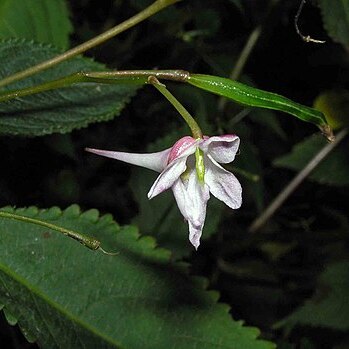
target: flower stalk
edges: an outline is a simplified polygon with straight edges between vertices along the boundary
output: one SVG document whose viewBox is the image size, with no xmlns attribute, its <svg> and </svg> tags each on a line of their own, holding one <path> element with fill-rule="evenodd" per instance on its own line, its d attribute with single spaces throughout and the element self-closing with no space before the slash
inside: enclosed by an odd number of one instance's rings
<svg viewBox="0 0 349 349">
<path fill-rule="evenodd" d="M 151 76 L 148 78 L 148 82 L 154 86 L 175 108 L 180 114 L 189 127 L 192 133 L 194 139 L 201 139 L 203 138 L 203 134 L 199 126 L 195 120 L 185 108 L 172 94 L 169 90 L 167 90 L 166 86 L 158 81 L 158 80 L 155 76 Z"/>
</svg>

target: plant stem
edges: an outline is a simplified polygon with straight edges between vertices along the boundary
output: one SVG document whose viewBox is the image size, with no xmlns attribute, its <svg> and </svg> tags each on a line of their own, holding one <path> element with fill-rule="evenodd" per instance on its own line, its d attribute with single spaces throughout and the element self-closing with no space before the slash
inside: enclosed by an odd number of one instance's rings
<svg viewBox="0 0 349 349">
<path fill-rule="evenodd" d="M 5 93 L 0 94 L 0 102 L 4 102 L 12 99 L 46 91 L 69 86 L 76 83 L 99 83 L 116 84 L 120 83 L 125 84 L 136 84 L 140 85 L 148 83 L 148 79 L 150 76 L 154 76 L 160 79 L 179 81 L 186 81 L 189 76 L 188 72 L 180 70 L 138 70 L 136 71 L 127 71 L 105 72 L 79 72 L 56 80 L 47 82 L 42 84 L 22 89 L 4 92 Z"/>
<path fill-rule="evenodd" d="M 98 250 L 100 247 L 100 242 L 92 238 L 79 233 L 59 226 L 43 221 L 12 213 L 0 211 L 0 218 L 11 219 L 41 226 L 61 233 L 71 238 L 76 240 L 85 246 L 92 250 Z"/>
<path fill-rule="evenodd" d="M 154 86 L 175 108 L 180 114 L 187 124 L 191 130 L 193 137 L 194 138 L 198 139 L 199 138 L 203 138 L 203 135 L 201 130 L 199 126 L 195 120 L 185 108 L 167 89 L 165 85 L 160 83 L 155 76 L 151 76 L 148 78 L 148 82 Z"/>
<path fill-rule="evenodd" d="M 319 40 L 311 38 L 309 35 L 306 36 L 302 34 L 299 28 L 298 24 L 299 18 L 305 4 L 306 0 L 301 0 L 301 2 L 295 17 L 294 19 L 294 23 L 297 34 L 301 37 L 303 41 L 307 42 L 311 42 L 321 44 L 325 43 L 327 41 L 321 40 Z"/>
<path fill-rule="evenodd" d="M 0 87 L 2 87 L 19 80 L 30 76 L 47 69 L 64 61 L 80 54 L 110 39 L 120 33 L 132 27 L 151 16 L 163 9 L 181 0 L 156 0 L 153 4 L 148 7 L 134 16 L 99 35 L 53 58 L 34 66 L 9 76 L 0 81 Z"/>
<path fill-rule="evenodd" d="M 285 201 L 302 182 L 321 162 L 325 158 L 345 137 L 348 133 L 348 129 L 342 129 L 336 136 L 335 140 L 331 143 L 326 144 L 292 180 L 277 196 L 261 215 L 254 220 L 250 226 L 248 230 L 252 233 L 256 232 L 269 220 Z"/>
</svg>

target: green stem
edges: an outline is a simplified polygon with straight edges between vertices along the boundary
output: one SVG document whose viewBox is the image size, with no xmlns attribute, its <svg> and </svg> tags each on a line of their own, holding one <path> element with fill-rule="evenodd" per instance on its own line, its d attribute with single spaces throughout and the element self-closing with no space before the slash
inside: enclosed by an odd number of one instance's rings
<svg viewBox="0 0 349 349">
<path fill-rule="evenodd" d="M 191 130 L 193 137 L 194 138 L 198 139 L 199 138 L 203 138 L 203 134 L 199 126 L 195 120 L 179 101 L 167 90 L 166 86 L 160 83 L 155 76 L 151 76 L 148 78 L 148 82 L 154 86 L 175 108 L 177 110 L 188 125 Z"/>
<path fill-rule="evenodd" d="M 9 76 L 0 81 L 0 88 L 14 82 L 25 78 L 47 69 L 64 61 L 80 54 L 110 39 L 120 33 L 132 27 L 151 16 L 163 9 L 181 0 L 156 0 L 153 4 L 129 19 L 99 35 L 84 43 L 53 58 L 34 66 Z"/>
<path fill-rule="evenodd" d="M 100 242 L 92 238 L 76 232 L 44 221 L 27 217 L 12 213 L 0 211 L 0 218 L 11 219 L 28 223 L 42 226 L 49 229 L 59 232 L 71 238 L 76 240 L 85 246 L 92 250 L 96 250 L 101 248 L 100 246 Z"/>
<path fill-rule="evenodd" d="M 22 89 L 3 92 L 0 96 L 0 102 L 4 102 L 12 99 L 46 91 L 54 89 L 66 87 L 76 83 L 99 83 L 116 84 L 120 83 L 125 84 L 138 84 L 140 85 L 148 83 L 148 79 L 150 76 L 154 76 L 160 79 L 179 81 L 186 81 L 189 76 L 188 72 L 180 70 L 138 70 L 136 71 L 127 71 L 105 72 L 79 72 L 56 80 L 47 82 L 42 84 Z"/>
</svg>

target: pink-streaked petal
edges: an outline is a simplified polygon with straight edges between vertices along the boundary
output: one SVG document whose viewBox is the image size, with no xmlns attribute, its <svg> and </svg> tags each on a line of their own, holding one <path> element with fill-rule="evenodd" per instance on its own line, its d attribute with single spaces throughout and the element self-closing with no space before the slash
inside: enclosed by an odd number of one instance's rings
<svg viewBox="0 0 349 349">
<path fill-rule="evenodd" d="M 151 199 L 162 192 L 170 188 L 186 169 L 186 157 L 180 158 L 174 161 L 168 165 L 165 169 L 158 177 L 151 188 L 148 194 L 148 198 Z"/>
<path fill-rule="evenodd" d="M 199 146 L 203 151 L 203 152 L 210 155 L 216 162 L 221 163 L 229 163 L 233 161 L 237 152 L 239 147 L 240 141 L 239 137 L 235 135 L 224 135 L 222 136 L 215 136 L 207 138 L 205 136 L 204 139 Z"/>
<path fill-rule="evenodd" d="M 190 174 L 188 182 L 185 186 L 181 179 L 175 182 L 172 188 L 176 201 L 181 212 L 184 217 L 188 222 L 189 226 L 189 240 L 197 250 L 200 243 L 200 237 L 201 237 L 206 215 L 206 206 L 210 196 L 208 185 L 199 183 L 195 169 Z"/>
<path fill-rule="evenodd" d="M 172 146 L 171 151 L 168 158 L 168 163 L 170 163 L 180 157 L 187 157 L 195 152 L 197 146 L 197 142 L 194 138 L 189 136 L 184 136 L 186 137 L 183 137 L 179 140 Z"/>
<path fill-rule="evenodd" d="M 205 179 L 211 193 L 217 198 L 222 201 L 228 206 L 233 209 L 236 209 L 240 207 L 242 203 L 242 189 L 240 184 L 236 177 L 231 173 L 223 168 L 213 159 L 208 156 L 208 159 L 205 163 L 206 168 Z"/>
<path fill-rule="evenodd" d="M 165 150 L 160 152 L 144 154 L 112 151 L 102 150 L 99 149 L 85 148 L 86 151 L 102 156 L 114 159 L 153 170 L 157 172 L 162 172 L 166 168 L 168 160 L 169 155 L 171 151 L 171 148 Z"/>
</svg>

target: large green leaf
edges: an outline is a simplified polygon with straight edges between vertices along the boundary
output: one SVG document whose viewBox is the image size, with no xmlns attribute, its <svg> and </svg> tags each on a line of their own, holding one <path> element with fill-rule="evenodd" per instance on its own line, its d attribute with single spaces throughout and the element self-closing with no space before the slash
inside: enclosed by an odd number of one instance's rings
<svg viewBox="0 0 349 349">
<path fill-rule="evenodd" d="M 108 120 L 117 115 L 135 92 L 137 87 L 133 86 L 109 85 L 93 83 L 81 83 L 73 86 L 15 99 L 7 102 L 0 103 L 0 133 L 20 135 L 43 135 L 55 132 L 64 133 L 69 132 L 74 129 L 84 127 L 93 122 Z M 0 79 L 57 55 L 58 51 L 49 46 L 37 44 L 20 40 L 0 41 L 0 60 L 1 64 Z M 103 65 L 86 58 L 78 57 L 58 65 L 51 69 L 12 84 L 1 91 L 19 89 L 35 85 L 81 71 L 96 71 L 106 69 Z"/>
<path fill-rule="evenodd" d="M 0 302 L 10 323 L 18 323 L 28 339 L 37 340 L 42 348 L 112 348 L 137 349 L 192 348 L 263 349 L 274 348 L 273 344 L 256 339 L 258 329 L 243 327 L 241 322 L 232 321 L 227 306 L 216 303 L 217 294 L 203 290 L 204 280 L 189 277 L 185 266 L 171 262 L 169 252 L 156 248 L 154 238 L 140 237 L 135 227 L 119 227 L 109 214 L 101 217 L 95 209 L 81 214 L 77 205 L 70 207 L 63 212 L 57 208 L 39 210 L 35 208 L 17 209 L 15 213 L 38 219 L 94 236 L 100 240 L 105 248 L 121 252 L 116 256 L 107 256 L 97 251 L 91 251 L 69 238 L 36 225 L 7 219 L 0 219 Z M 15 212 L 10 208 L 5 208 L 9 212 Z"/>
<path fill-rule="evenodd" d="M 349 46 L 349 0 L 319 0 L 319 5 L 321 9 L 324 24 L 325 28 L 334 41 L 338 42 L 347 47 Z"/>
<path fill-rule="evenodd" d="M 347 143 L 346 143 L 332 151 L 330 155 L 319 164 L 319 165 L 309 177 L 312 180 L 322 184 L 337 185 L 349 185 L 349 169 Z M 326 141 L 319 135 L 314 135 L 295 145 L 290 153 L 274 160 L 273 164 L 278 167 L 281 167 L 299 171 L 304 168 L 309 161 L 326 145 Z"/>
<path fill-rule="evenodd" d="M 291 328 L 297 325 L 320 327 L 325 327 L 340 330 L 349 330 L 349 304 L 348 300 L 349 288 L 349 262 L 342 262 L 328 266 L 326 270 L 320 275 L 317 289 L 313 297 L 289 316 L 279 323 L 277 327 L 283 326 Z"/>
<path fill-rule="evenodd" d="M 34 40 L 38 42 L 46 43 L 50 43 L 62 49 L 67 49 L 69 45 L 69 35 L 72 31 L 72 26 L 69 17 L 69 12 L 65 0 L 20 0 L 0 0 L 0 39 L 11 38 L 25 38 Z"/>
</svg>

